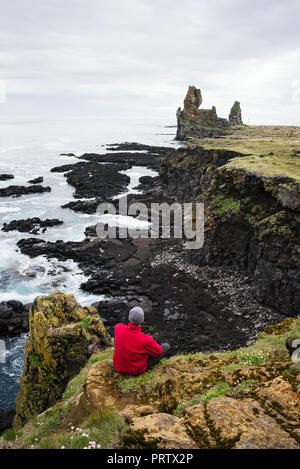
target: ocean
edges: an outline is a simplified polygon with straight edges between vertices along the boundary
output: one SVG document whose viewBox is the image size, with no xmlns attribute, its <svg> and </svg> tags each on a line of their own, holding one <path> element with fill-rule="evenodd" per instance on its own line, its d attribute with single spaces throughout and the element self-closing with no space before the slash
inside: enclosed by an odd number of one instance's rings
<svg viewBox="0 0 300 469">
<path fill-rule="evenodd" d="M 136 142 L 153 145 L 178 147 L 178 143 L 174 139 L 176 129 L 168 126 L 175 124 L 171 122 L 159 122 L 148 119 L 136 121 L 126 119 L 84 118 L 0 118 L 0 174 L 14 174 L 14 179 L 0 182 L 0 188 L 12 185 L 26 185 L 29 180 L 42 176 L 44 180 L 42 186 L 51 186 L 51 193 L 25 195 L 16 198 L 8 197 L 0 197 L 0 301 L 17 300 L 27 303 L 32 302 L 36 296 L 48 294 L 55 289 L 72 293 L 82 305 L 89 305 L 101 298 L 81 291 L 79 285 L 87 279 L 74 261 L 61 262 L 55 259 L 47 260 L 44 255 L 33 259 L 21 254 L 16 245 L 20 239 L 35 236 L 27 233 L 1 231 L 3 224 L 14 220 L 38 217 L 42 219 L 57 218 L 64 221 L 63 225 L 51 228 L 37 236 L 45 240 L 78 241 L 84 239 L 84 231 L 87 226 L 96 223 L 97 215 L 88 215 L 60 207 L 73 199 L 74 188 L 68 184 L 62 173 L 50 173 L 52 167 L 79 161 L 75 157 L 61 156 L 61 153 L 73 153 L 79 155 L 86 153 L 106 153 L 106 144 L 126 142 Z M 5 339 L 6 349 L 6 362 L 0 364 L 0 408 L 6 409 L 14 406 L 14 400 L 18 392 L 18 382 L 23 369 L 23 352 L 27 333 L 17 337 Z M 136 166 L 124 172 L 131 178 L 126 192 L 138 192 L 133 188 L 138 185 L 139 178 L 146 175 L 155 176 L 155 172 L 149 169 Z"/>
</svg>

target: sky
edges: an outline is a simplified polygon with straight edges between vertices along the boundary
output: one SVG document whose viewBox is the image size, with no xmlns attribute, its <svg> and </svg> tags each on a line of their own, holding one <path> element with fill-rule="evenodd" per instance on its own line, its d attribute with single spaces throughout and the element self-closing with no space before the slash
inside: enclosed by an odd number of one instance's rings
<svg viewBox="0 0 300 469">
<path fill-rule="evenodd" d="M 194 85 L 202 90 L 203 108 L 216 106 L 219 117 L 227 117 L 234 100 L 240 100 L 244 122 L 250 124 L 300 125 L 300 0 L 65 0 L 0 0 L 0 117 L 11 116 L 76 117 L 86 116 L 139 119 L 157 119 L 168 124 L 175 123 L 176 109 L 182 105 L 188 86 Z"/>
</svg>

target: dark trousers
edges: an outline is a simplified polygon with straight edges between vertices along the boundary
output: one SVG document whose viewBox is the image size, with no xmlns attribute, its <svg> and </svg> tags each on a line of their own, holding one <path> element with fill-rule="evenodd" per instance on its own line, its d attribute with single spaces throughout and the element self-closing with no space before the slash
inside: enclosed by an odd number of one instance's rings
<svg viewBox="0 0 300 469">
<path fill-rule="evenodd" d="M 155 357 L 149 355 L 148 358 L 148 362 L 147 371 L 151 369 L 160 362 L 161 359 L 165 357 L 166 354 L 170 349 L 171 348 L 169 344 L 165 343 L 161 344 L 160 344 L 163 350 L 163 352 L 161 356 Z"/>
</svg>

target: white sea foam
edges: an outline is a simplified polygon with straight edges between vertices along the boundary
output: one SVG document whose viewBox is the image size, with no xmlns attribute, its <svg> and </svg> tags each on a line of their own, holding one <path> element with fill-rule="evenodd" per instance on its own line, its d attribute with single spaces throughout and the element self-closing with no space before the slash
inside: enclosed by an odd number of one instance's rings
<svg viewBox="0 0 300 469">
<path fill-rule="evenodd" d="M 7 213 L 11 212 L 9 213 L 17 212 L 21 211 L 21 208 L 15 207 L 6 207 L 2 206 L 4 207 L 0 207 L 0 213 Z"/>
</svg>

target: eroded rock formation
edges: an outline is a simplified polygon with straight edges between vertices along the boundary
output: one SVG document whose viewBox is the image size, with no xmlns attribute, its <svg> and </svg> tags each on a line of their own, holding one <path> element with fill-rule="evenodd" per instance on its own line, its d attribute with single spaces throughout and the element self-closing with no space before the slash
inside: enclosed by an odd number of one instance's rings
<svg viewBox="0 0 300 469">
<path fill-rule="evenodd" d="M 241 110 L 240 103 L 237 101 L 236 100 L 230 111 L 229 117 L 228 121 L 230 126 L 241 125 L 243 125 Z"/>
<path fill-rule="evenodd" d="M 218 117 L 215 105 L 210 109 L 199 109 L 202 103 L 202 97 L 201 90 L 196 88 L 195 86 L 189 86 L 187 94 L 184 100 L 184 106 L 183 110 L 179 107 L 176 114 L 177 118 L 177 134 L 176 138 L 179 140 L 183 140 L 189 137 L 202 138 L 208 138 L 215 137 L 221 134 L 223 130 L 229 126 L 242 124 L 242 119 L 241 114 L 240 103 L 236 101 L 230 112 L 229 121 L 225 118 Z"/>
<path fill-rule="evenodd" d="M 29 330 L 30 334 L 25 346 L 25 354 L 24 371 L 20 381 L 20 391 L 16 401 L 16 416 L 14 422 L 15 428 L 19 428 L 29 419 L 55 403 L 61 396 L 69 380 L 76 375 L 91 355 L 110 343 L 110 337 L 107 333 L 96 309 L 92 307 L 82 307 L 78 304 L 73 296 L 56 291 L 46 297 L 38 297 L 34 302 L 29 313 Z"/>
</svg>

